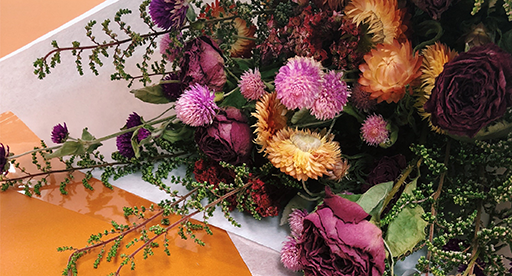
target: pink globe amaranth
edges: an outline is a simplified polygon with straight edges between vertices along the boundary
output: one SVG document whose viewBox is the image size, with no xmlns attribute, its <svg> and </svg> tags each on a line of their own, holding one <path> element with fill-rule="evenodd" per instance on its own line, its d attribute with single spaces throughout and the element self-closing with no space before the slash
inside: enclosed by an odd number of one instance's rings
<svg viewBox="0 0 512 276">
<path fill-rule="evenodd" d="M 461 53 L 452 60 L 444 65 L 444 69 L 436 79 L 430 98 L 424 105 L 425 111 L 431 114 L 431 123 L 453 135 L 473 137 L 483 128 L 492 122 L 501 118 L 512 104 L 512 56 L 494 44 L 490 43 L 483 46 L 472 47 L 468 52 Z"/>
<path fill-rule="evenodd" d="M 368 275 L 375 276 L 383 274 L 385 267 L 385 249 L 381 231 L 378 227 L 366 220 L 369 215 L 356 203 L 336 195 L 331 192 L 330 188 L 326 187 L 326 196 L 323 203 L 318 206 L 317 210 L 304 218 L 304 231 L 297 244 L 300 256 L 299 261 L 303 268 L 305 275 L 317 275 L 328 276 L 337 275 L 341 276 L 350 275 Z"/>
<path fill-rule="evenodd" d="M 252 131 L 249 125 L 246 117 L 242 114 L 240 110 L 233 107 L 230 107 L 220 110 L 210 126 L 196 128 L 195 141 L 201 151 L 205 153 L 209 157 L 216 161 L 223 161 L 236 166 L 244 163 L 249 164 L 251 161 L 251 153 L 253 145 L 252 141 L 253 139 Z"/>
</svg>

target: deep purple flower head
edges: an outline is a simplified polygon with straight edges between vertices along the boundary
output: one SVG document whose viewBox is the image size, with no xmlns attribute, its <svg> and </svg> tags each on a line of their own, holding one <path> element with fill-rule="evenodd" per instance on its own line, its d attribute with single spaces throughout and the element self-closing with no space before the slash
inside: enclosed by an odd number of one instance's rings
<svg viewBox="0 0 512 276">
<path fill-rule="evenodd" d="M 118 136 L 116 139 L 116 145 L 118 150 L 121 155 L 127 158 L 131 158 L 135 156 L 135 153 L 132 146 L 131 139 L 133 135 L 133 132 L 129 132 Z M 137 113 L 133 112 L 128 118 L 124 127 L 126 129 L 141 125 L 142 123 L 142 119 Z M 143 128 L 141 128 L 138 133 L 138 138 L 137 136 L 139 142 L 151 134 L 149 131 Z"/>
<path fill-rule="evenodd" d="M 54 143 L 61 144 L 59 143 L 64 143 L 68 137 L 69 134 L 68 129 L 66 125 L 66 123 L 62 124 L 64 125 L 59 124 L 54 126 L 51 135 L 51 139 Z"/>
<path fill-rule="evenodd" d="M 215 97 L 214 93 L 210 92 L 208 87 L 196 84 L 184 92 L 177 101 L 175 109 L 177 117 L 185 124 L 196 127 L 211 124 L 216 114 L 218 107 L 214 101 Z"/>
<path fill-rule="evenodd" d="M 322 91 L 311 107 L 311 114 L 315 116 L 318 119 L 323 120 L 332 119 L 341 112 L 348 101 L 348 97 L 350 96 L 350 91 L 349 91 L 346 83 L 342 79 L 343 73 L 338 73 L 334 71 L 331 71 L 325 75 L 324 79 L 324 83 Z"/>
<path fill-rule="evenodd" d="M 9 155 L 9 148 L 8 146 L 4 146 L 1 142 L 0 144 L 0 175 L 5 175 L 8 173 L 9 165 L 9 164 L 7 159 Z"/>
<path fill-rule="evenodd" d="M 186 15 L 188 8 L 188 2 L 185 0 L 152 0 L 149 6 L 149 12 L 152 19 L 155 24 L 159 27 L 166 30 L 173 29 L 175 30 L 181 28 L 184 24 L 186 19 Z"/>
<path fill-rule="evenodd" d="M 162 86 L 163 93 L 166 98 L 171 101 L 176 101 L 183 92 L 182 84 L 179 82 L 175 82 L 177 83 L 164 83 L 160 86 Z M 170 73 L 169 75 L 164 78 L 164 81 L 175 80 L 179 81 L 180 79 L 178 75 L 174 73 Z"/>
</svg>

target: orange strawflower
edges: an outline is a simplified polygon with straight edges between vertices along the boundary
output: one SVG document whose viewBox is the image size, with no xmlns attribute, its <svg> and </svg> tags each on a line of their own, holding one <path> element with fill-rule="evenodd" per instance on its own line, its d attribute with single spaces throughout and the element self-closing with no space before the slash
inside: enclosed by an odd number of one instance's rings
<svg viewBox="0 0 512 276">
<path fill-rule="evenodd" d="M 233 21 L 234 28 L 236 29 L 236 40 L 230 44 L 230 55 L 233 57 L 240 57 L 247 58 L 251 56 L 252 50 L 255 46 L 255 40 L 254 42 L 256 27 L 251 24 L 248 25 L 246 21 L 240 18 L 234 18 Z M 211 4 L 206 4 L 205 13 L 201 13 L 198 18 L 212 19 L 230 17 L 236 15 L 226 10 L 219 4 L 219 0 L 217 0 Z M 216 25 L 211 26 L 212 31 L 214 31 L 220 26 Z M 216 41 L 220 44 L 222 42 Z"/>
<path fill-rule="evenodd" d="M 421 75 L 420 67 L 422 61 L 422 57 L 412 53 L 412 48 L 409 41 L 401 44 L 396 39 L 390 44 L 380 44 L 364 56 L 365 62 L 358 67 L 361 72 L 359 83 L 364 91 L 371 93 L 370 98 L 375 99 L 379 102 L 386 101 L 387 103 L 396 102 L 403 98 L 406 88 L 411 82 Z"/>
<path fill-rule="evenodd" d="M 254 142 L 262 147 L 260 150 L 261 153 L 265 149 L 269 140 L 280 130 L 287 126 L 286 115 L 287 111 L 286 107 L 277 99 L 277 93 L 273 92 L 273 93 L 263 95 L 256 104 L 255 112 L 251 114 L 257 119 L 257 123 L 253 126 L 256 127 L 255 132 L 256 137 Z"/>
<path fill-rule="evenodd" d="M 430 98 L 431 92 L 435 85 L 435 80 L 444 69 L 444 64 L 450 61 L 457 56 L 457 52 L 450 49 L 445 45 L 437 41 L 434 45 L 430 45 L 422 50 L 423 61 L 421 67 L 422 76 L 420 77 L 421 85 L 420 89 L 416 90 L 417 101 L 415 105 L 418 109 L 418 113 L 425 119 L 430 119 L 430 113 L 427 113 L 424 109 L 425 102 Z M 443 131 L 437 127 L 431 124 L 431 128 L 438 133 L 443 133 Z"/>
<path fill-rule="evenodd" d="M 342 161 L 340 149 L 338 143 L 333 141 L 334 135 L 330 134 L 326 135 L 319 133 L 310 131 L 309 129 L 303 130 L 296 130 L 289 128 L 285 128 L 278 131 L 268 143 L 265 153 L 267 157 L 276 168 L 300 181 L 305 181 L 310 178 L 315 179 L 324 175 L 337 178 L 345 174 L 348 165 Z"/>
<path fill-rule="evenodd" d="M 402 39 L 404 33 L 407 28 L 402 22 L 404 15 L 404 11 L 398 9 L 396 0 L 352 0 L 345 8 L 345 14 L 354 23 L 358 25 L 363 24 L 367 25 L 369 34 L 372 35 L 372 41 L 374 44 L 385 43 L 392 43 L 394 39 Z"/>
</svg>

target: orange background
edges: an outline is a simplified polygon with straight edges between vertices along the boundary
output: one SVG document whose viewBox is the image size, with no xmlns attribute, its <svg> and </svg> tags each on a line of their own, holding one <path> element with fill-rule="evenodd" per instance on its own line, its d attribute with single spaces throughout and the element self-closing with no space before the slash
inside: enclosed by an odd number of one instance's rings
<svg viewBox="0 0 512 276">
<path fill-rule="evenodd" d="M 15 0 L 0 0 L 0 58 L 12 52 L 49 32 L 98 5 L 104 1 L 101 0 L 29 0 L 25 1 Z"/>
</svg>

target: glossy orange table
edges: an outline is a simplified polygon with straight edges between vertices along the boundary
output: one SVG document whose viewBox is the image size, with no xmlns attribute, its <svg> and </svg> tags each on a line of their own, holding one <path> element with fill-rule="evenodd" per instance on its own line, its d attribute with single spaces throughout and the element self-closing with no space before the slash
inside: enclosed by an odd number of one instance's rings
<svg viewBox="0 0 512 276">
<path fill-rule="evenodd" d="M 129 223 L 122 214 L 122 208 L 126 206 L 149 206 L 151 202 L 118 188 L 106 189 L 99 180 L 90 181 L 95 191 L 85 190 L 80 181 L 81 173 L 75 173 L 76 182 L 68 184 L 68 195 L 60 195 L 59 184 L 63 176 L 52 177 L 50 185 L 44 187 L 41 197 L 31 198 L 21 194 L 13 189 L 0 193 L 0 275 L 61 275 L 70 253 L 58 253 L 56 248 L 62 246 L 84 247 L 90 235 L 112 228 L 109 222 L 114 219 L 119 223 Z M 144 261 L 141 255 L 136 258 L 136 268 L 133 272 L 126 266 L 121 271 L 121 275 L 251 275 L 230 238 L 224 230 L 213 227 L 214 236 L 205 235 L 203 231 L 198 235 L 207 245 L 202 247 L 189 240 L 183 240 L 177 235 L 175 230 L 169 233 L 171 257 L 167 257 L 161 248 L 154 248 L 155 255 Z M 39 144 L 39 139 L 11 112 L 0 114 L 0 142 L 9 146 L 11 152 L 20 153 L 31 149 Z M 119 258 L 110 263 L 104 260 L 97 270 L 93 268 L 92 264 L 96 258 L 96 254 L 87 254 L 78 265 L 78 275 L 105 275 L 116 270 L 119 264 Z M 20 160 L 28 169 L 31 165 L 30 156 Z M 10 173 L 11 178 L 20 173 Z"/>
</svg>

